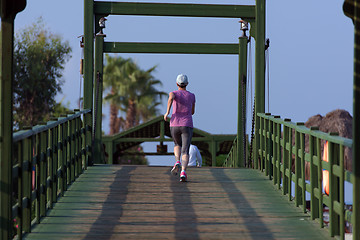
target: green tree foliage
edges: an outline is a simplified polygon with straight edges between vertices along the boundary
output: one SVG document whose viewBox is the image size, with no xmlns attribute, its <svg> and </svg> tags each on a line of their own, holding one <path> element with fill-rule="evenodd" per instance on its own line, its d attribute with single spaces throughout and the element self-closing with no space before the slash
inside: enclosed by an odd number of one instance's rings
<svg viewBox="0 0 360 240">
<path fill-rule="evenodd" d="M 156 68 L 155 66 L 147 70 L 142 70 L 131 58 L 125 59 L 117 56 L 113 57 L 106 55 L 106 63 L 104 69 L 104 88 L 108 93 L 104 100 L 110 103 L 110 135 L 115 134 L 122 130 L 126 130 L 139 124 L 145 122 L 158 115 L 159 111 L 158 106 L 162 103 L 160 98 L 167 94 L 158 90 L 157 87 L 163 84 L 152 75 Z M 141 155 L 136 156 L 135 154 L 143 151 L 142 147 L 136 146 L 125 151 L 131 154 L 121 153 L 114 154 L 114 163 L 129 164 L 146 164 L 147 162 L 145 157 Z"/>
<path fill-rule="evenodd" d="M 104 88 L 109 92 L 108 93 L 104 100 L 110 103 L 110 134 L 118 133 L 121 129 L 124 130 L 128 129 L 148 120 L 158 115 L 159 111 L 158 107 L 161 103 L 161 97 L 167 94 L 166 93 L 158 90 L 157 87 L 162 85 L 161 81 L 158 80 L 152 75 L 156 68 L 155 66 L 147 70 L 142 70 L 131 58 L 125 59 L 118 57 L 112 57 L 106 54 L 106 64 L 104 68 Z M 122 112 L 126 117 L 121 116 Z"/>
<path fill-rule="evenodd" d="M 55 98 L 56 94 L 61 91 L 61 87 L 63 83 L 62 74 L 65 64 L 70 59 L 71 47 L 67 41 L 64 42 L 60 36 L 54 34 L 47 30 L 41 18 L 37 22 L 28 27 L 16 34 L 14 45 L 14 108 L 15 112 L 14 116 L 15 126 L 34 125 L 39 121 L 47 119 L 54 111 L 56 105 Z"/>
</svg>

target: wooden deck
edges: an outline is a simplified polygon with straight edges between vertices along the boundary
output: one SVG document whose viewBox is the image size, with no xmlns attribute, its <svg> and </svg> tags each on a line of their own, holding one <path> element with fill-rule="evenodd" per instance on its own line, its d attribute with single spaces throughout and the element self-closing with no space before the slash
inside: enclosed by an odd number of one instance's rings
<svg viewBox="0 0 360 240">
<path fill-rule="evenodd" d="M 170 167 L 124 166 L 112 165 L 92 166 L 77 180 L 49 213 L 47 217 L 28 234 L 25 239 L 183 239 L 313 239 L 326 239 L 330 238 L 327 230 L 320 229 L 318 223 L 310 220 L 309 216 L 304 214 L 283 196 L 262 173 L 251 169 L 193 168 L 188 170 L 189 182 L 181 183 L 178 178 L 169 174 Z"/>
</svg>

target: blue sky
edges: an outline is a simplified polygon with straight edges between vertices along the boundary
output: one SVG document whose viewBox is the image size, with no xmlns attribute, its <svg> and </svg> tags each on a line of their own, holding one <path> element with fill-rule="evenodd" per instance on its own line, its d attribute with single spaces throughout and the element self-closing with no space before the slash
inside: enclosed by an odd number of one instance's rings
<svg viewBox="0 0 360 240">
<path fill-rule="evenodd" d="M 323 0 L 313 1 L 296 1 L 276 0 L 267 2 L 266 35 L 270 40 L 270 97 L 270 112 L 296 121 L 305 121 L 311 116 L 317 114 L 323 115 L 335 109 L 345 109 L 352 114 L 353 56 L 353 23 L 342 12 L 343 1 L 327 1 Z M 237 56 L 203 55 L 123 54 L 122 57 L 132 57 L 144 70 L 158 64 L 157 72 L 153 75 L 163 82 L 162 91 L 169 92 L 175 90 L 175 78 L 180 73 L 188 74 L 189 80 L 188 90 L 195 93 L 197 101 L 194 119 L 195 127 L 214 134 L 236 133 L 237 113 Z M 206 42 L 220 43 L 236 43 L 240 34 L 238 19 L 158 17 L 109 16 L 104 32 L 107 34 L 106 41 Z M 60 35 L 69 42 L 73 50 L 72 57 L 65 67 L 63 93 L 56 98 L 69 102 L 71 108 L 77 108 L 80 81 L 79 66 L 81 54 L 78 36 L 83 33 L 83 0 L 64 0 L 60 1 L 38 0 L 27 0 L 27 8 L 16 16 L 15 25 L 16 32 L 36 21 L 41 15 L 52 32 Z M 254 1 L 217 0 L 185 1 L 173 1 L 179 3 L 242 4 L 254 4 Z M 108 108 L 104 107 L 103 130 L 108 133 Z M 166 99 L 163 99 L 162 113 L 166 110 Z M 142 2 L 171 2 L 151 0 Z M 251 52 L 255 52 L 253 41 Z"/>
</svg>

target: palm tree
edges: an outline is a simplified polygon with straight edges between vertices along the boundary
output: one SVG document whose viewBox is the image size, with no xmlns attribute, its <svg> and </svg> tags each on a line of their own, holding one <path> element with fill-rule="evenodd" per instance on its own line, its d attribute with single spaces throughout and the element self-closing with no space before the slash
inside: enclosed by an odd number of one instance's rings
<svg viewBox="0 0 360 240">
<path fill-rule="evenodd" d="M 104 69 L 104 88 L 110 91 L 104 99 L 110 103 L 110 134 L 118 133 L 120 129 L 125 130 L 135 126 L 141 122 L 148 120 L 158 114 L 158 110 L 157 108 L 161 103 L 161 97 L 167 94 L 157 90 L 156 86 L 160 86 L 163 84 L 151 74 L 155 71 L 156 66 L 144 71 L 139 68 L 130 58 L 126 59 L 119 57 L 111 57 L 106 54 L 106 65 Z M 125 114 L 125 119 L 118 117 L 119 110 Z"/>
</svg>

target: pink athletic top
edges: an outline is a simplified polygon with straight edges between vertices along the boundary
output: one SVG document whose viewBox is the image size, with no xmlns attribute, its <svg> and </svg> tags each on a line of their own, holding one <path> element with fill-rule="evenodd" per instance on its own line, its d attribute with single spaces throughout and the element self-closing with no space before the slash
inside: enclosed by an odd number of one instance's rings
<svg viewBox="0 0 360 240">
<path fill-rule="evenodd" d="M 173 91 L 173 92 L 175 96 L 172 104 L 173 108 L 172 114 L 170 122 L 170 127 L 173 127 L 184 126 L 193 128 L 192 112 L 192 108 L 195 102 L 195 95 L 192 93 L 188 91 L 184 90 L 176 90 L 178 91 Z"/>
</svg>

